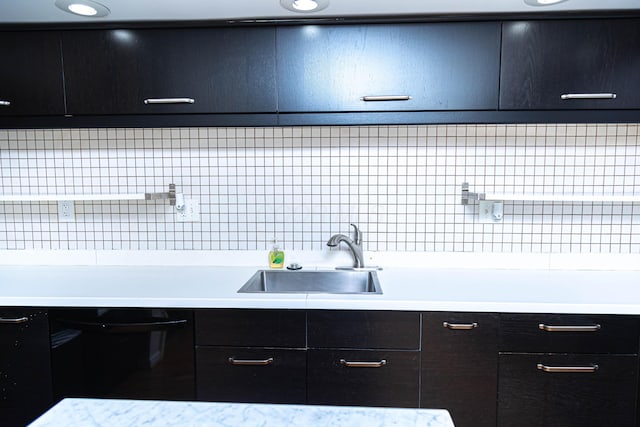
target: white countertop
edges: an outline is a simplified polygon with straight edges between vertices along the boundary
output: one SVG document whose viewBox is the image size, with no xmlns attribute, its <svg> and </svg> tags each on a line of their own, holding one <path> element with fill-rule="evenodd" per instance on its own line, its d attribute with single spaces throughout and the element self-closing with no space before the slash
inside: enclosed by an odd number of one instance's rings
<svg viewBox="0 0 640 427">
<path fill-rule="evenodd" d="M 455 427 L 447 410 L 383 408 L 343 407 L 304 405 L 247 404 L 237 403 L 193 402 L 99 399 L 73 399 L 63 400 L 31 424 L 30 427 L 183 427 L 193 426 L 204 427 L 280 427 L 284 426 L 321 427 L 331 426 L 340 427 L 364 426 L 373 427 L 397 426 L 410 427 Z"/>
<path fill-rule="evenodd" d="M 121 307 L 232 308 L 333 309 L 507 312 L 618 314 L 640 314 L 640 271 L 532 270 L 405 268 L 388 268 L 378 273 L 383 295 L 279 294 L 240 294 L 236 292 L 260 267 L 162 266 L 0 266 L 0 306 Z"/>
</svg>

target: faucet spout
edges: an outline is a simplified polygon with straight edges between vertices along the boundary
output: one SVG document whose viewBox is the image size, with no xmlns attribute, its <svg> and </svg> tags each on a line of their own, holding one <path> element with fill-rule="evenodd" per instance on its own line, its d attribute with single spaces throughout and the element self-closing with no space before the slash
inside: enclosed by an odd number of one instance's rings
<svg viewBox="0 0 640 427">
<path fill-rule="evenodd" d="M 355 240 L 353 240 L 349 237 L 343 234 L 336 234 L 330 237 L 327 243 L 327 246 L 334 247 L 338 246 L 342 241 L 348 246 L 351 251 L 354 258 L 354 268 L 364 268 L 364 257 L 362 247 L 362 233 L 354 223 L 350 225 L 354 227 L 355 235 Z"/>
</svg>

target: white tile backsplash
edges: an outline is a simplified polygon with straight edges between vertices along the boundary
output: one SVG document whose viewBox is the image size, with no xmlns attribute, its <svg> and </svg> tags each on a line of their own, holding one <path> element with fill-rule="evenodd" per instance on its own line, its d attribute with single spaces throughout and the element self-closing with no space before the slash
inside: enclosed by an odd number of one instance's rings
<svg viewBox="0 0 640 427">
<path fill-rule="evenodd" d="M 175 210 L 164 201 L 75 203 L 76 222 L 58 222 L 56 203 L 0 203 L 0 249 L 53 250 L 144 251 L 190 250 L 195 251 L 263 251 L 275 236 L 287 251 L 320 251 L 332 233 L 349 233 L 349 222 L 357 223 L 365 234 L 365 250 L 384 252 L 513 252 L 527 254 L 640 253 L 640 204 L 509 202 L 504 203 L 504 222 L 495 224 L 479 223 L 477 205 L 460 205 L 460 184 L 468 181 L 472 191 L 499 193 L 639 195 L 640 169 L 637 124 L 369 126 L 257 128 L 203 128 L 0 130 L 0 183 L 3 195 L 28 194 L 98 194 L 164 192 L 172 182 L 181 193 L 200 202 L 200 222 L 176 223 Z"/>
</svg>

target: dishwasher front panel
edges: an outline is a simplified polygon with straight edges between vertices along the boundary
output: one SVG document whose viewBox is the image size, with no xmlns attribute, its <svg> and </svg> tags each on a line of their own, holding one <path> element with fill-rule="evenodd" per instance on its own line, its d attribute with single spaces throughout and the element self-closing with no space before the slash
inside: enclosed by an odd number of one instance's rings
<svg viewBox="0 0 640 427">
<path fill-rule="evenodd" d="M 193 316 L 192 310 L 168 309 L 79 308 L 50 310 L 52 370 L 55 401 L 67 397 L 85 397 L 164 400 L 195 400 L 194 365 Z"/>
</svg>

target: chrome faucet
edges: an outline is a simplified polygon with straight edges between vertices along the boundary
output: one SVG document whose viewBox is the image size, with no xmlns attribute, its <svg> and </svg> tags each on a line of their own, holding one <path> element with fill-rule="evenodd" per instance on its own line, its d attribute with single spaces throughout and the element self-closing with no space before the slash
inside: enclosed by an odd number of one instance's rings
<svg viewBox="0 0 640 427">
<path fill-rule="evenodd" d="M 354 259 L 354 268 L 364 268 L 364 257 L 362 247 L 362 233 L 355 224 L 350 224 L 354 229 L 354 241 L 349 237 L 342 234 L 336 234 L 332 236 L 327 242 L 327 246 L 332 247 L 338 246 L 340 242 L 345 242 L 350 249 L 353 255 Z"/>
</svg>

